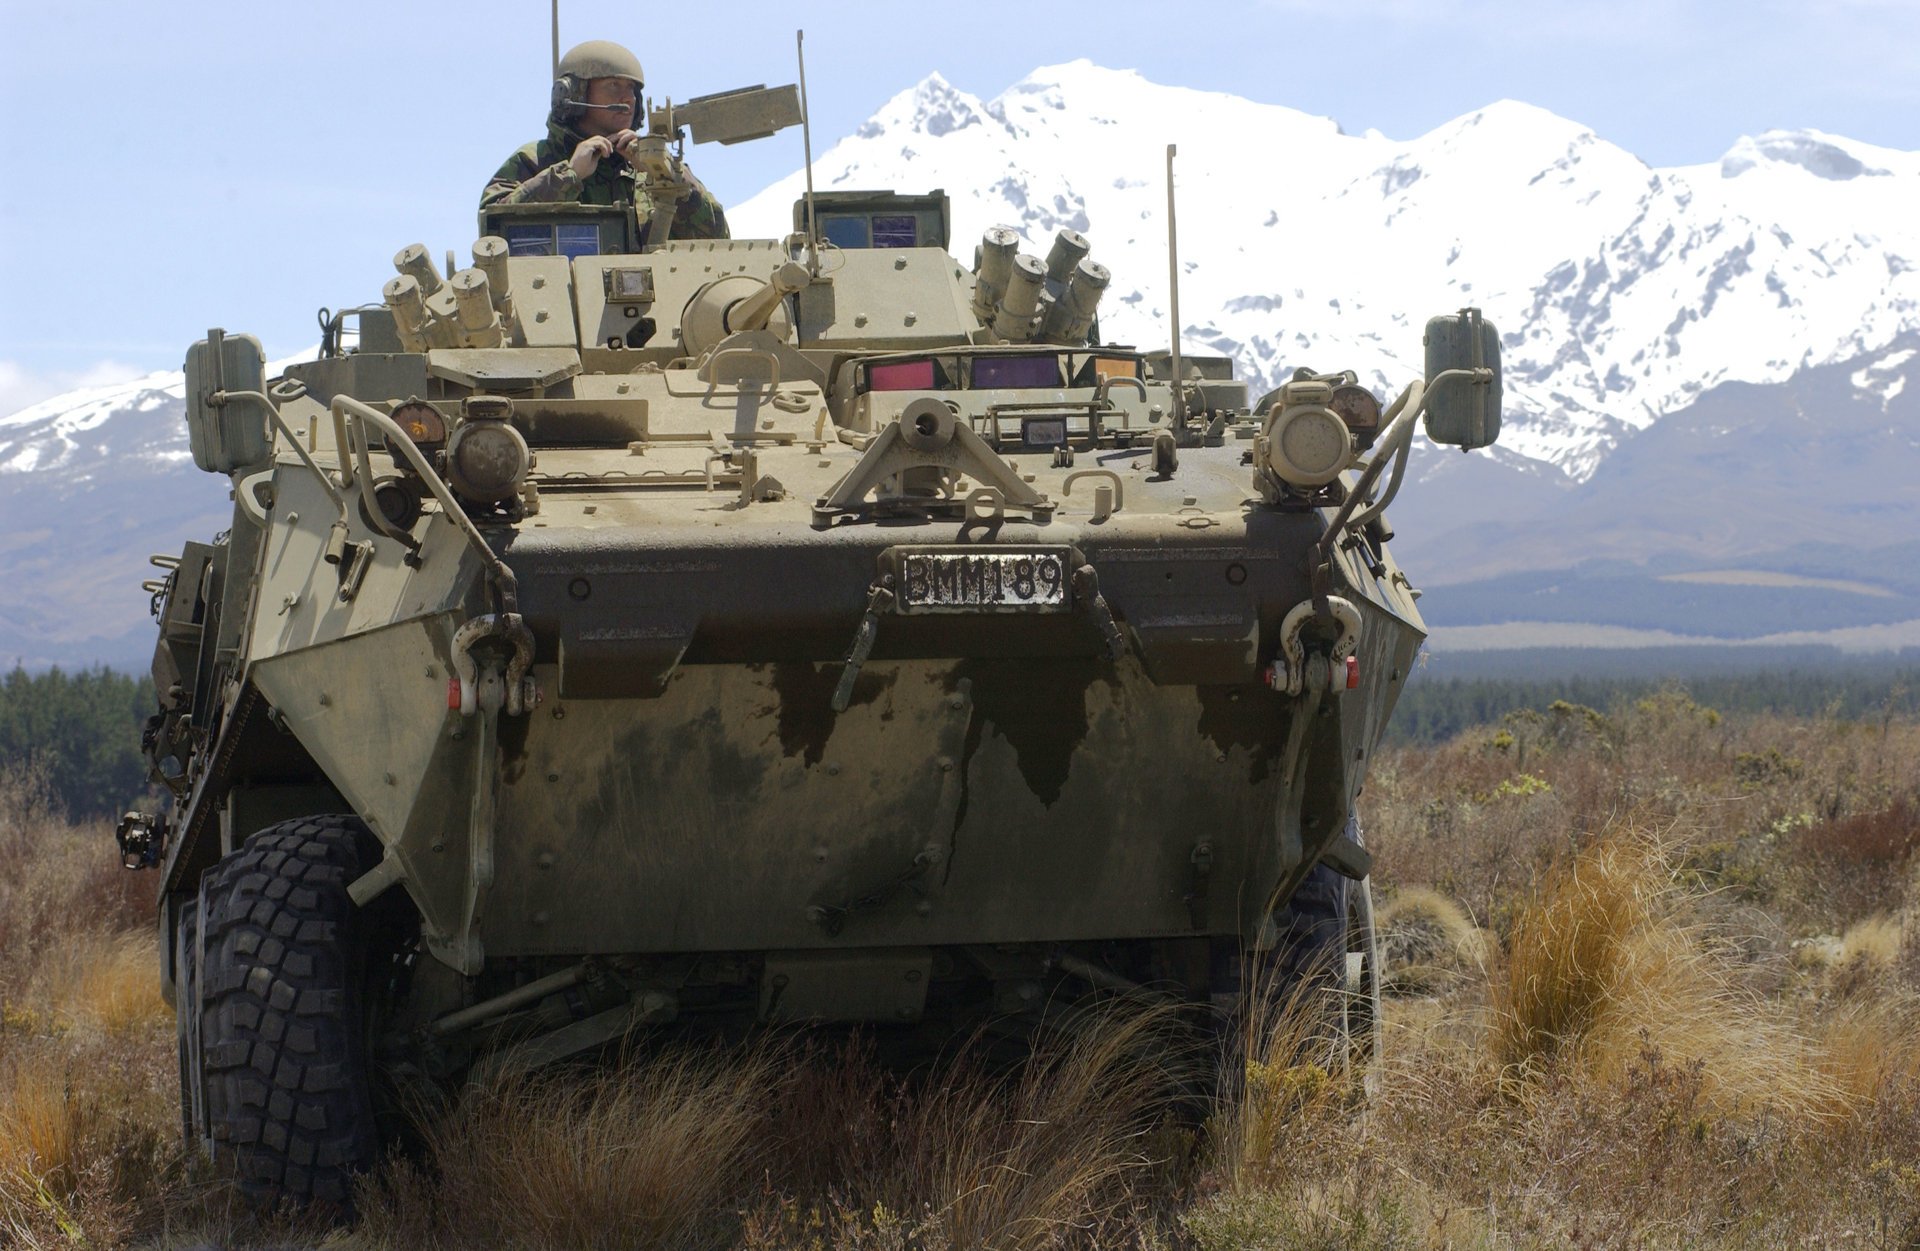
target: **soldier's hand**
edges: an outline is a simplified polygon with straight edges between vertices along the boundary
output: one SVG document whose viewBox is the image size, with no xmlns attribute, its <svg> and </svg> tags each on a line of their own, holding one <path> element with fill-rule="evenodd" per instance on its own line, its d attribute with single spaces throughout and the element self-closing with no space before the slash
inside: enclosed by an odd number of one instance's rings
<svg viewBox="0 0 1920 1251">
<path fill-rule="evenodd" d="M 623 129 L 611 137 L 612 150 L 630 163 L 635 163 L 633 149 L 635 144 L 639 142 L 641 135 L 633 129 Z"/>
<path fill-rule="evenodd" d="M 593 136 L 578 144 L 569 162 L 576 174 L 583 179 L 592 176 L 600 161 L 613 154 L 614 146 L 606 136 Z"/>
</svg>

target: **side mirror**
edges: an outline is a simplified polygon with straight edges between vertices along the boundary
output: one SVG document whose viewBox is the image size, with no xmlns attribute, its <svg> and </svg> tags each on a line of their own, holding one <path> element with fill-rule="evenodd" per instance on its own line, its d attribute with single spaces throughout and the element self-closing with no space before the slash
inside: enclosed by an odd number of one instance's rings
<svg viewBox="0 0 1920 1251">
<path fill-rule="evenodd" d="M 258 339 L 245 335 L 228 336 L 217 328 L 189 348 L 185 362 L 186 419 L 192 457 L 197 467 L 206 472 L 227 473 L 268 460 L 271 445 L 266 418 L 258 401 L 213 403 L 214 394 L 265 390 L 265 356 Z"/>
<path fill-rule="evenodd" d="M 1496 442 L 1500 427 L 1502 390 L 1499 339 L 1495 328 L 1483 319 L 1478 308 L 1463 308 L 1458 314 L 1436 317 L 1428 321 L 1424 338 L 1426 383 L 1429 390 L 1424 421 L 1427 435 L 1436 442 L 1473 450 Z M 1435 382 L 1446 370 L 1485 369 L 1493 371 L 1490 382 L 1455 378 Z"/>
</svg>

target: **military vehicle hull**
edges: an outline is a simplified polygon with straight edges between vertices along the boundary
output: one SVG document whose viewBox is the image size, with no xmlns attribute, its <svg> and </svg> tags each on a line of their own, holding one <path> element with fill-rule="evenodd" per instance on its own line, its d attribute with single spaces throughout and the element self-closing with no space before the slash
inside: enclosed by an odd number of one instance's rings
<svg viewBox="0 0 1920 1251">
<path fill-rule="evenodd" d="M 188 352 L 188 425 L 195 463 L 234 482 L 232 531 L 163 563 L 149 756 L 175 801 L 171 820 L 131 813 L 120 832 L 128 866 L 161 866 L 162 962 L 179 1023 L 186 1134 L 233 1155 L 261 1198 L 343 1197 L 389 1131 L 376 1092 L 553 1062 L 667 1024 L 724 1030 L 797 1020 L 884 1023 L 941 1044 L 979 1025 L 1027 1038 L 1098 994 L 1167 1000 L 1213 1029 L 1244 1017 L 1252 987 L 1332 989 L 1339 1020 L 1379 988 L 1354 802 L 1425 631 L 1384 522 L 1421 412 L 1436 439 L 1477 448 L 1498 432 L 1498 339 L 1473 310 L 1429 323 L 1427 375 L 1387 408 L 1351 374 L 1302 371 L 1257 403 L 1226 361 L 1100 345 L 1095 311 L 1109 276 L 1069 230 L 1042 264 L 995 227 L 970 272 L 946 252 L 946 199 L 840 193 L 825 202 L 827 238 L 637 244 L 631 208 L 581 205 L 489 208 L 471 268 L 444 277 L 414 244 L 348 351 L 334 322 L 321 358 L 269 381 L 257 342 L 215 331 Z"/>
<path fill-rule="evenodd" d="M 1271 688 L 1256 665 L 1258 639 L 1309 594 L 1303 569 L 1325 523 L 1314 515 L 1258 515 L 1252 523 L 998 526 L 992 549 L 1070 550 L 1099 573 L 1102 595 L 1136 642 L 1116 660 L 1087 612 L 886 616 L 842 712 L 832 702 L 872 581 L 895 549 L 969 551 L 959 526 L 852 527 L 748 547 L 729 533 L 675 533 L 671 526 L 523 530 L 502 546 L 534 641 L 538 706 L 523 718 L 501 718 L 490 741 L 446 698 L 461 604 L 483 601 L 478 582 L 424 585 L 401 567 L 367 577 L 358 613 L 436 601 L 437 610 L 365 632 L 344 612 L 274 622 L 311 637 L 254 663 L 251 679 L 339 793 L 391 850 L 438 954 L 473 974 L 493 959 L 602 953 L 803 950 L 1232 935 L 1256 942 L 1268 911 L 1341 828 L 1424 630 L 1401 583 L 1352 562 L 1340 595 L 1363 611 L 1354 669 L 1370 680 L 1305 700 Z M 468 871 L 476 837 L 491 841 L 491 882 L 476 888 Z M 290 502 L 306 488 L 289 474 Z"/>
</svg>

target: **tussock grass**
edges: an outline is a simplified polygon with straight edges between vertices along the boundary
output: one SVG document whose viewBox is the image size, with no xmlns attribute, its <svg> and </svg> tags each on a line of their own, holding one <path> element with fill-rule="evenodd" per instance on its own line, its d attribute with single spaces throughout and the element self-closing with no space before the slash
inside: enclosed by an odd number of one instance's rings
<svg viewBox="0 0 1920 1251">
<path fill-rule="evenodd" d="M 89 1242 L 115 1245 L 162 1206 L 161 1190 L 178 1179 L 180 1163 L 176 1124 L 169 1116 L 172 1092 L 161 1087 L 153 1060 L 153 1039 L 0 1033 L 0 1245 L 30 1247 Z"/>
<path fill-rule="evenodd" d="M 1516 922 L 1504 967 L 1492 983 L 1490 1047 L 1498 1064 L 1530 1076 L 1564 1055 L 1588 1077 L 1605 1082 L 1621 1082 L 1649 1052 L 1669 1064 L 1696 1065 L 1705 1102 L 1725 1113 L 1765 1108 L 1792 1119 L 1807 1121 L 1830 1113 L 1841 1094 L 1826 1081 L 1811 1044 L 1782 1013 L 1735 987 L 1733 976 L 1680 917 L 1685 899 L 1675 884 L 1672 860 L 1657 838 L 1625 828 L 1598 840 L 1550 877 Z"/>
<path fill-rule="evenodd" d="M 20 1062 L 10 1063 L 5 1086 L 0 1089 L 0 1170 L 11 1197 L 19 1198 L 23 1192 L 42 1189 L 71 1189 L 84 1158 L 84 1146 L 95 1134 L 99 1117 L 98 1102 L 76 1089 L 66 1068 Z"/>
<path fill-rule="evenodd" d="M 915 1079 L 883 1074 L 859 1047 L 819 1053 L 801 1069 L 780 1128 L 790 1164 L 785 1174 L 770 1169 L 773 1194 L 747 1214 L 743 1248 L 870 1246 L 941 1249 L 1103 1246 L 1145 1193 L 1161 1183 L 1166 1160 L 1187 1148 L 1165 1132 L 1170 1104 L 1188 1084 L 1190 1051 L 1172 1011 L 1163 1005 L 1122 1002 L 1088 1012 L 1066 1032 L 1043 1040 L 1030 1064 L 1010 1075 L 983 1064 L 977 1038 L 937 1071 Z"/>
<path fill-rule="evenodd" d="M 1761 717 L 1726 720 L 1673 691 L 1605 714 L 1571 705 L 1374 763 L 1365 809 L 1388 950 L 1425 962 L 1426 974 L 1390 980 L 1385 1053 L 1372 1099 L 1325 1047 L 1324 1015 L 1283 994 L 1231 1041 L 1222 1093 L 1210 1104 L 1198 1093 L 1178 1013 L 1116 1002 L 1049 1041 L 1024 1069 L 988 1064 L 989 1037 L 911 1073 L 883 1068 L 865 1043 L 806 1036 L 633 1055 L 619 1063 L 468 1089 L 415 1157 L 387 1162 L 367 1184 L 357 1229 L 330 1233 L 251 1213 L 178 1147 L 171 1020 L 152 998 L 151 877 L 117 869 L 104 827 L 72 827 L 20 782 L 0 783 L 0 1235 L 6 1248 L 159 1246 L 240 1248 L 675 1247 L 778 1251 L 1127 1247 L 1187 1251 L 1329 1248 L 1887 1248 L 1920 1245 L 1920 845 L 1920 726 Z"/>
<path fill-rule="evenodd" d="M 400 1162 L 369 1189 L 367 1236 L 401 1247 L 426 1241 L 517 1248 L 641 1249 L 724 1245 L 725 1223 L 715 1219 L 738 1194 L 750 1149 L 764 1127 L 779 1056 L 771 1049 L 737 1055 L 687 1051 L 614 1067 L 495 1079 L 467 1092 L 447 1116 L 427 1123 L 429 1158 L 424 1169 Z"/>
<path fill-rule="evenodd" d="M 1483 977 L 1495 958 L 1498 943 L 1472 920 L 1458 902 L 1429 887 L 1409 886 L 1399 888 L 1375 907 L 1383 960 L 1390 993 L 1404 994 L 1444 991 L 1466 978 Z"/>
<path fill-rule="evenodd" d="M 1145 1138 L 1176 1084 L 1163 1062 L 1162 1035 L 1172 1027 L 1166 1010 L 1134 1003 L 1092 1014 L 1020 1073 L 1010 1086 L 1001 1086 L 978 1071 L 969 1079 L 932 1085 L 914 1103 L 904 1144 L 913 1149 L 899 1157 L 904 1167 L 875 1189 L 906 1210 L 920 1209 L 950 1246 L 1034 1249 L 1058 1245 L 1071 1231 L 1111 1219 L 1128 1195 L 1128 1180 L 1151 1163 Z"/>
<path fill-rule="evenodd" d="M 1900 919 L 1878 914 L 1856 923 L 1840 937 L 1840 956 L 1842 964 L 1855 962 L 1882 967 L 1891 966 L 1901 953 L 1903 938 L 1903 928 Z"/>
<path fill-rule="evenodd" d="M 96 1028 L 117 1034 L 147 1026 L 172 1026 L 172 1011 L 160 996 L 158 956 L 152 932 L 106 933 L 81 930 L 43 958 L 27 1000 L 47 1005 L 58 1028 Z"/>
<path fill-rule="evenodd" d="M 1895 1100 L 1920 1095 L 1920 995 L 1897 993 L 1873 1000 L 1849 1002 L 1827 1016 L 1818 1028 L 1818 1060 L 1843 1108 L 1850 1110 L 1868 1107 L 1876 1101 Z"/>
<path fill-rule="evenodd" d="M 1541 895 L 1527 905 L 1515 922 L 1506 962 L 1492 989 L 1494 1057 L 1504 1066 L 1533 1068 L 1597 1033 L 1610 1017 L 1643 1005 L 1633 1002 L 1657 995 L 1674 1002 L 1711 998 L 1714 991 L 1689 955 L 1683 936 L 1662 922 L 1662 896 L 1668 886 L 1661 856 L 1652 840 L 1628 836 L 1606 841 L 1577 857 L 1550 877 Z"/>
<path fill-rule="evenodd" d="M 1312 1139 L 1330 1130 L 1365 1099 L 1371 1072 L 1368 1058 L 1349 1052 L 1340 1014 L 1346 997 L 1344 959 L 1334 966 L 1315 969 L 1289 986 L 1278 979 L 1277 965 L 1255 965 L 1243 990 L 1244 1010 L 1237 1029 L 1223 1040 L 1219 1088 L 1208 1124 L 1210 1162 L 1230 1191 L 1243 1192 L 1269 1183 L 1293 1167 L 1295 1154 L 1312 1149 Z"/>
</svg>

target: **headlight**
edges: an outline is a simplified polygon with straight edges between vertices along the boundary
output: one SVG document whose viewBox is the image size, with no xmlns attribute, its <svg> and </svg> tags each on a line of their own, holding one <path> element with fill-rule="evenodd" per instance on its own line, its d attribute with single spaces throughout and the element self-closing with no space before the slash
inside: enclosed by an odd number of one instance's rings
<svg viewBox="0 0 1920 1251">
<path fill-rule="evenodd" d="M 431 447 L 442 443 L 446 437 L 446 422 L 440 413 L 431 405 L 417 399 L 411 399 L 393 410 L 393 419 L 417 447 Z"/>
<path fill-rule="evenodd" d="M 448 477 L 455 491 L 465 498 L 478 503 L 497 503 L 512 498 L 518 491 L 530 468 L 530 454 L 526 442 L 517 430 L 504 420 L 465 420 L 453 433 L 446 449 Z"/>
<path fill-rule="evenodd" d="M 1329 405 L 1334 393 L 1332 386 L 1320 381 L 1299 381 L 1283 387 L 1270 412 L 1265 437 L 1266 464 L 1278 478 L 1300 488 L 1316 488 L 1334 480 L 1354 458 L 1353 435 L 1345 421 Z"/>
</svg>

